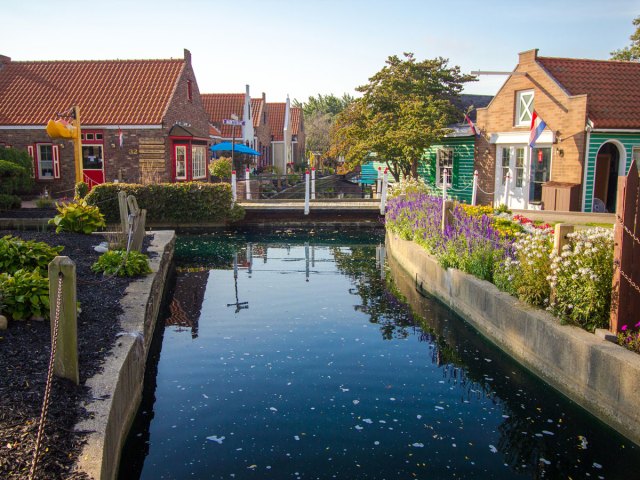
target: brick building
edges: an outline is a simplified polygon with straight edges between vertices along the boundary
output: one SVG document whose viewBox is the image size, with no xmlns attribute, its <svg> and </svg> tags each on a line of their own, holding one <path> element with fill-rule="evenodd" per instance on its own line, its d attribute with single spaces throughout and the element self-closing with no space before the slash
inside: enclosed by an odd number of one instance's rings
<svg viewBox="0 0 640 480">
<path fill-rule="evenodd" d="M 203 104 L 209 119 L 211 140 L 215 143 L 228 142 L 242 143 L 258 151 L 262 154 L 255 159 L 257 166 L 271 165 L 270 129 L 268 111 L 265 94 L 263 93 L 261 98 L 251 98 L 248 84 L 244 94 L 235 93 L 227 94 L 202 94 Z M 222 123 L 226 119 L 231 119 L 235 115 L 239 120 L 243 121 L 244 125 L 236 127 Z"/>
<path fill-rule="evenodd" d="M 536 49 L 519 54 L 519 63 L 489 105 L 477 111 L 477 126 L 482 132 L 476 141 L 475 162 L 479 175 L 479 202 L 497 205 L 506 202 L 512 208 L 557 210 L 614 211 L 618 176 L 626 174 L 632 159 L 640 156 L 640 64 L 631 62 L 539 57 Z M 547 126 L 533 148 L 529 148 L 530 125 L 534 110 Z"/>
<path fill-rule="evenodd" d="M 185 49 L 183 59 L 82 61 L 40 61 L 18 62 L 0 55 L 0 145 L 28 150 L 34 160 L 35 179 L 39 190 L 47 189 L 54 194 L 72 195 L 75 179 L 73 144 L 71 140 L 49 138 L 45 130 L 46 122 L 74 106 L 79 107 L 82 132 L 83 180 L 91 185 L 116 180 L 128 182 L 151 181 L 177 182 L 207 178 L 208 123 L 191 63 L 191 53 Z"/>
</svg>

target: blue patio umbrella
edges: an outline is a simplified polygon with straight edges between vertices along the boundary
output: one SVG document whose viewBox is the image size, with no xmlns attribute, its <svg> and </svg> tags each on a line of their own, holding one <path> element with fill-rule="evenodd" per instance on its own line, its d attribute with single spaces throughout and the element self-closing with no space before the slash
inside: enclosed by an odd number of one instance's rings
<svg viewBox="0 0 640 480">
<path fill-rule="evenodd" d="M 210 150 L 214 152 L 219 151 L 233 151 L 237 153 L 257 156 L 261 155 L 259 152 L 243 144 L 234 144 L 232 149 L 232 142 L 223 142 L 218 144 L 217 144 L 210 147 Z"/>
</svg>

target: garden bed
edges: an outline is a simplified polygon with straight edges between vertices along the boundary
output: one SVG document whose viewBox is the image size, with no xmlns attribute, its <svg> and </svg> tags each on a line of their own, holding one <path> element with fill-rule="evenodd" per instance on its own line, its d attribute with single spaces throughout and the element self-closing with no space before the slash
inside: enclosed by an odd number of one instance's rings
<svg viewBox="0 0 640 480">
<path fill-rule="evenodd" d="M 100 371 L 108 353 L 115 343 L 119 329 L 118 318 L 122 311 L 120 302 L 132 278 L 106 277 L 91 272 L 90 268 L 100 255 L 92 249 L 103 239 L 99 236 L 64 233 L 21 231 L 0 231 L 0 236 L 12 235 L 28 240 L 42 241 L 50 245 L 63 245 L 64 249 L 61 254 L 69 257 L 76 263 L 77 277 L 77 298 L 81 308 L 78 318 L 78 341 L 80 386 L 54 377 L 48 416 L 43 438 L 37 478 L 58 479 L 82 479 L 90 477 L 73 470 L 88 432 L 75 432 L 74 425 L 89 416 L 82 406 L 89 399 L 89 391 L 85 384 L 86 380 Z M 7 330 L 0 330 L 0 443 L 0 479 L 23 479 L 28 476 L 37 432 L 50 353 L 50 325 L 48 321 L 12 321 Z"/>
</svg>

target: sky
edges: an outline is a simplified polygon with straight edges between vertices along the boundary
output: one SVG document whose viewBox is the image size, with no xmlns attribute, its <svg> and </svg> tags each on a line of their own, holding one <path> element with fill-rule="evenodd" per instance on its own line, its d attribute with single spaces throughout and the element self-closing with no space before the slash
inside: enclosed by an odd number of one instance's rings
<svg viewBox="0 0 640 480">
<path fill-rule="evenodd" d="M 0 53 L 17 61 L 52 60 L 183 58 L 183 49 L 190 49 L 197 82 L 201 93 L 242 93 L 249 84 L 252 98 L 265 93 L 268 102 L 284 102 L 287 95 L 302 102 L 317 94 L 357 95 L 355 89 L 383 67 L 388 56 L 413 52 L 418 60 L 443 57 L 466 73 L 473 71 L 512 71 L 517 64 L 519 52 L 539 48 L 539 56 L 608 59 L 611 51 L 630 45 L 630 36 L 634 31 L 632 20 L 640 14 L 640 0 L 487 0 L 483 1 L 409 0 L 226 0 L 115 0 L 97 2 L 93 0 L 54 2 L 50 0 L 1 0 Z M 495 95 L 507 77 L 480 75 L 477 82 L 466 84 L 464 93 Z"/>
</svg>

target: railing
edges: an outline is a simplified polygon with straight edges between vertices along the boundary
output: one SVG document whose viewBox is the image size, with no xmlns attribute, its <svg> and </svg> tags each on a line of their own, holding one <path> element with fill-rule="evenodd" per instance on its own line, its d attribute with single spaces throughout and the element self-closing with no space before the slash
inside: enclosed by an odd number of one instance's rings
<svg viewBox="0 0 640 480">
<path fill-rule="evenodd" d="M 612 304 L 610 326 L 610 330 L 615 333 L 620 332 L 622 325 L 634 325 L 637 321 L 640 308 L 640 184 L 637 163 L 634 159 L 626 177 L 619 177 L 617 204 L 616 221 L 614 229 L 614 269 L 612 295 Z"/>
</svg>

